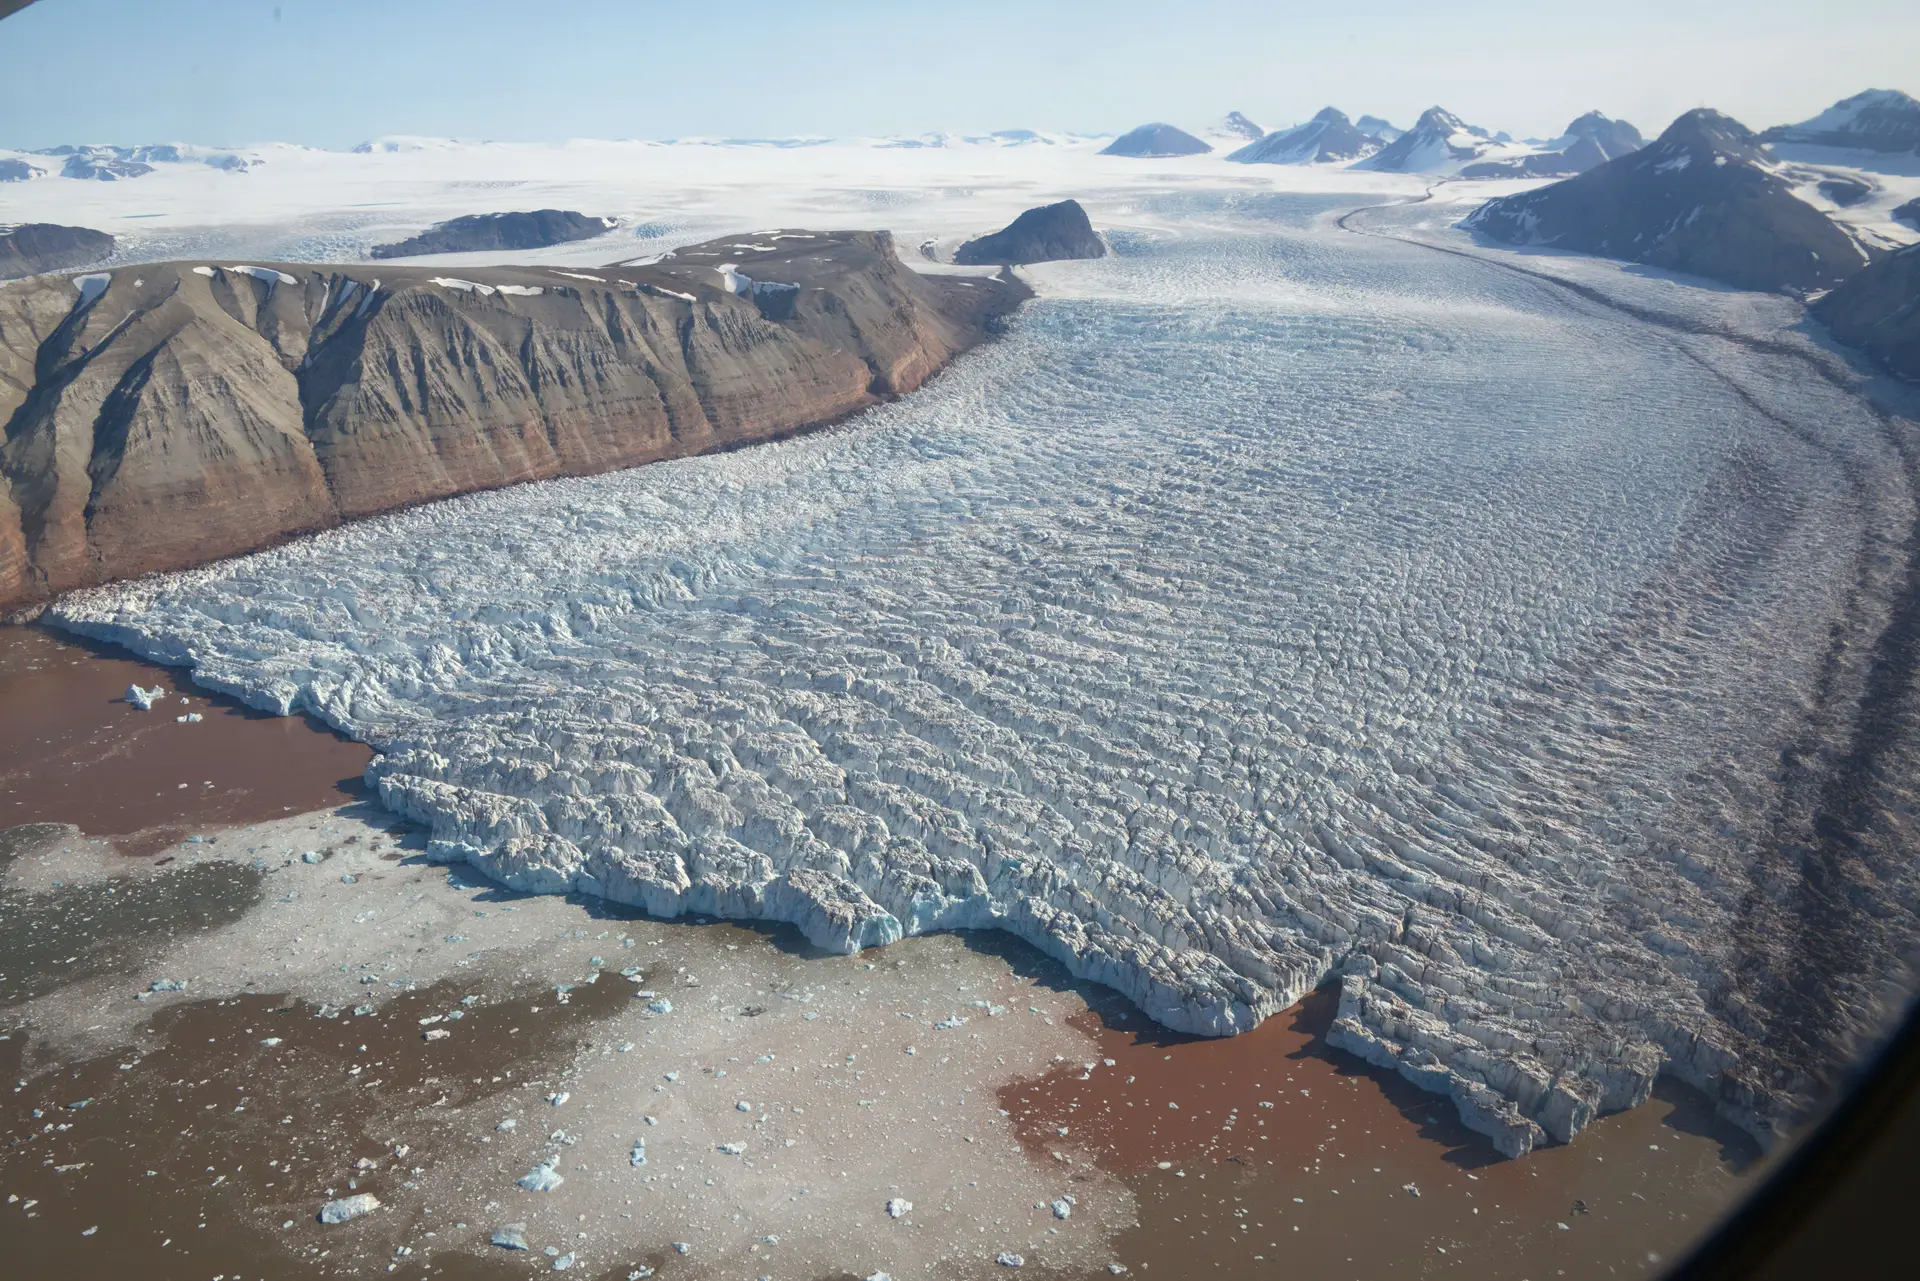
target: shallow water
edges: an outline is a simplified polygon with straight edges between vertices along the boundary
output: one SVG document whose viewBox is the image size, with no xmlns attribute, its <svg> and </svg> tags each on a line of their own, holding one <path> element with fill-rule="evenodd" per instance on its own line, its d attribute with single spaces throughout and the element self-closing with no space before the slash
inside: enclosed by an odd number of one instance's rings
<svg viewBox="0 0 1920 1281">
<path fill-rule="evenodd" d="M 1803 1104 L 1829 1029 L 1782 1041 L 1763 1025 L 1770 989 L 1728 991 L 1728 973 L 1770 971 L 1766 904 L 1801 892 L 1757 856 L 1794 838 L 1782 756 L 1825 752 L 1846 725 L 1894 571 L 1878 553 L 1913 514 L 1895 447 L 1858 403 L 1819 380 L 1791 380 L 1737 346 L 1675 336 L 1472 262 L 1329 231 L 1319 202 L 1247 208 L 1195 195 L 1111 261 L 1056 275 L 1002 343 L 973 354 L 923 392 L 838 431 L 773 447 L 441 503 L 193 574 L 106 589 L 62 604 L 55 620 L 180 663 L 259 706 L 305 708 L 384 751 L 389 802 L 433 826 L 442 857 L 465 857 L 514 883 L 614 893 L 656 908 L 813 919 L 769 888 L 798 869 L 819 872 L 905 930 L 996 923 L 1116 985 L 1173 1027 L 1241 1027 L 1346 968 L 1389 1010 L 1363 1027 L 1378 1055 L 1439 1059 L 1453 1088 L 1485 1078 L 1551 1127 L 1543 1081 L 1607 1110 L 1633 1098 L 1658 1067 L 1714 1087 L 1729 1070 L 1762 1086 L 1744 1121 L 1761 1130 Z M 1784 985 L 1858 1024 L 1912 925 L 1911 873 L 1894 864 L 1893 917 L 1842 984 L 1802 958 Z"/>
</svg>

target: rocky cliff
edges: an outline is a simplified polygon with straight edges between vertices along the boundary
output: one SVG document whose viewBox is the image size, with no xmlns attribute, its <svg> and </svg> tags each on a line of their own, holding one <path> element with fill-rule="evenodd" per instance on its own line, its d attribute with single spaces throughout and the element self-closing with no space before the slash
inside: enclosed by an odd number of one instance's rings
<svg viewBox="0 0 1920 1281">
<path fill-rule="evenodd" d="M 1897 375 L 1920 382 L 1920 245 L 1912 245 L 1879 259 L 1818 300 L 1812 309 L 1842 342 L 1861 348 Z"/>
<path fill-rule="evenodd" d="M 113 253 L 116 239 L 110 234 L 86 228 L 44 223 L 30 223 L 0 228 L 0 281 L 47 272 L 65 270 L 105 259 Z"/>
<path fill-rule="evenodd" d="M 790 434 L 916 388 L 1027 295 L 1015 281 L 924 278 L 899 264 L 888 234 L 780 232 L 690 247 L 648 268 L 466 270 L 458 279 L 421 268 L 155 263 L 70 279 L 44 277 L 0 289 L 0 609 L 19 606 L 72 587 L 198 564 L 391 508 L 534 479 L 599 472 Z"/>
</svg>

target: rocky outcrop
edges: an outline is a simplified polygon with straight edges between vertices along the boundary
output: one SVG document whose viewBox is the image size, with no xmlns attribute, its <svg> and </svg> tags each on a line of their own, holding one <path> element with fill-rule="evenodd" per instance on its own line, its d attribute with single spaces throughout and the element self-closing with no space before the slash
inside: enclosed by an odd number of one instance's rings
<svg viewBox="0 0 1920 1281">
<path fill-rule="evenodd" d="M 1832 220 L 1796 196 L 1743 125 L 1717 112 L 1701 108 L 1681 116 L 1653 144 L 1554 185 L 1489 201 L 1459 225 L 1503 243 L 1553 246 L 1625 259 L 1711 278 L 1740 288 L 1805 292 L 1833 287 L 1863 267 L 1867 254 Z"/>
<path fill-rule="evenodd" d="M 1920 245 L 1912 245 L 1887 256 L 1866 267 L 1815 303 L 1813 309 L 1840 341 L 1862 349 L 1895 374 L 1920 381 Z"/>
<path fill-rule="evenodd" d="M 1248 141 L 1256 141 L 1265 135 L 1267 131 L 1240 111 L 1232 111 L 1215 125 L 1214 132 L 1220 136 Z"/>
<path fill-rule="evenodd" d="M 421 269 L 155 264 L 71 279 L 50 277 L 0 290 L 0 607 L 17 606 L 75 586 L 198 564 L 391 508 L 533 479 L 598 472 L 790 434 L 915 389 L 1027 294 L 1016 281 L 921 277 L 900 265 L 887 233 L 784 233 L 690 247 L 651 267 L 569 272 L 522 268 L 468 271 L 459 279 Z"/>
<path fill-rule="evenodd" d="M 1893 219 L 1900 220 L 1920 230 L 1920 197 L 1905 203 L 1891 210 L 1890 215 Z"/>
<path fill-rule="evenodd" d="M 1213 149 L 1209 144 L 1174 126 L 1163 123 L 1148 123 L 1121 135 L 1098 154 L 1139 158 L 1165 158 L 1210 153 Z"/>
<path fill-rule="evenodd" d="M 43 223 L 31 223 L 0 228 L 0 281 L 83 266 L 103 260 L 112 254 L 116 242 L 110 234 L 86 228 Z"/>
<path fill-rule="evenodd" d="M 425 232 L 399 242 L 373 246 L 369 255 L 376 260 L 404 257 L 463 252 L 533 249 L 598 237 L 617 224 L 616 220 L 584 215 L 575 211 L 546 209 L 528 212 L 508 212 L 465 216 L 435 224 Z"/>
<path fill-rule="evenodd" d="M 1241 163 L 1301 164 L 1350 161 L 1372 154 L 1382 147 L 1382 140 L 1357 129 L 1343 113 L 1328 106 L 1306 124 L 1287 130 L 1276 130 L 1227 156 L 1228 160 Z"/>
<path fill-rule="evenodd" d="M 1078 202 L 1070 199 L 1059 203 L 1027 210 L 1001 231 L 966 242 L 955 252 L 954 262 L 967 265 L 1023 264 L 1072 259 L 1091 259 L 1106 256 L 1106 247 Z"/>
<path fill-rule="evenodd" d="M 1795 143 L 1847 148 L 1886 153 L 1920 152 L 1920 103 L 1903 92 L 1891 90 L 1869 90 L 1843 100 L 1808 121 L 1771 128 L 1758 135 L 1763 143 Z"/>
<path fill-rule="evenodd" d="M 1378 138 L 1387 143 L 1397 140 L 1405 131 L 1399 129 L 1383 118 L 1368 114 L 1363 114 L 1354 121 L 1355 127 L 1365 133 Z"/>
<path fill-rule="evenodd" d="M 17 157 L 0 157 L 0 182 L 28 181 L 45 175 L 45 170 Z"/>
</svg>

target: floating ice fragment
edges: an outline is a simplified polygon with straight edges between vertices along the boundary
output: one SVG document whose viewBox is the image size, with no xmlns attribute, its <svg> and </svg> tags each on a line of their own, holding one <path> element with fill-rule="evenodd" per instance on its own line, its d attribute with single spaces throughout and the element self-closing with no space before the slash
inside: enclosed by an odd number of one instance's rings
<svg viewBox="0 0 1920 1281">
<path fill-rule="evenodd" d="M 680 1080 L 678 1071 L 671 1071 L 664 1074 L 664 1079 L 669 1082 L 677 1082 Z"/>
<path fill-rule="evenodd" d="M 566 1103 L 570 1098 L 570 1092 L 561 1091 L 548 1094 L 545 1099 L 553 1106 L 558 1107 Z"/>
<path fill-rule="evenodd" d="M 751 1105 L 748 1101 L 742 1100 L 736 1103 L 735 1107 L 737 1111 L 744 1113 L 749 1113 L 752 1109 Z"/>
<path fill-rule="evenodd" d="M 630 1164 L 635 1167 L 644 1166 L 647 1162 L 644 1137 L 635 1140 L 630 1155 Z"/>
<path fill-rule="evenodd" d="M 451 1034 L 450 1031 L 444 1028 L 433 1028 L 423 1032 L 423 1039 L 430 1041 L 434 1041 L 449 1038 Z"/>
<path fill-rule="evenodd" d="M 657 998 L 649 1002 L 648 1009 L 651 1013 L 663 1015 L 672 1013 L 673 1007 L 669 999 L 663 998 Z"/>
<path fill-rule="evenodd" d="M 513 1118 L 506 1118 L 499 1123 L 496 1127 L 496 1131 L 510 1131 L 517 1128 L 517 1120 Z"/>
<path fill-rule="evenodd" d="M 940 1030 L 953 1030 L 965 1025 L 968 1020 L 956 1014 L 937 1022 L 933 1026 Z"/>
<path fill-rule="evenodd" d="M 624 1053 L 630 1052 L 634 1047 L 634 1043 L 630 1041 L 625 1041 L 616 1047 L 617 1052 Z"/>
<path fill-rule="evenodd" d="M 283 1043 L 283 1039 L 279 1037 L 267 1037 L 262 1040 L 261 1044 L 268 1047 L 276 1047 Z"/>
<path fill-rule="evenodd" d="M 124 696 L 125 701 L 140 710 L 149 710 L 153 702 L 164 699 L 164 687 L 157 686 L 150 690 L 145 690 L 136 683 L 129 686 Z"/>
<path fill-rule="evenodd" d="M 1412 1183 L 1403 1184 L 1402 1190 L 1415 1197 L 1421 1197 L 1420 1191 L 1416 1185 Z"/>
<path fill-rule="evenodd" d="M 530 1192 L 543 1192 L 550 1191 L 558 1187 L 564 1182 L 564 1178 L 556 1170 L 552 1161 L 535 1166 L 528 1174 L 515 1181 L 518 1187 Z"/>
<path fill-rule="evenodd" d="M 1064 1221 L 1070 1218 L 1072 1214 L 1073 1206 L 1070 1200 L 1063 1197 L 1052 1202 L 1050 1208 L 1055 1218 Z"/>
<path fill-rule="evenodd" d="M 744 1151 L 744 1145 L 736 1142 L 719 1144 L 717 1150 L 723 1154 L 735 1156 L 741 1155 Z"/>
<path fill-rule="evenodd" d="M 372 1194 L 362 1193 L 357 1195 L 328 1202 L 319 1210 L 318 1219 L 323 1224 L 336 1225 L 365 1215 L 380 1207 L 382 1203 Z"/>
<path fill-rule="evenodd" d="M 317 851 L 308 850 L 304 852 L 301 857 L 303 862 L 307 864 L 317 864 L 322 861 L 322 855 Z"/>
<path fill-rule="evenodd" d="M 689 1253 L 691 1248 L 690 1243 L 680 1242 L 673 1242 L 670 1247 L 678 1253 L 684 1255 Z"/>
<path fill-rule="evenodd" d="M 575 1257 L 571 1252 L 554 1258 L 552 1268 L 557 1271 L 570 1269 L 574 1265 Z"/>
<path fill-rule="evenodd" d="M 896 1197 L 887 1201 L 885 1208 L 890 1218 L 899 1219 L 912 1211 L 914 1203 L 905 1199 Z"/>
<path fill-rule="evenodd" d="M 1107 1270 L 1110 1274 L 1119 1275 L 1126 1273 L 1128 1269 L 1126 1265 L 1115 1262 L 1107 1264 Z"/>
<path fill-rule="evenodd" d="M 151 982 L 149 990 L 153 992 L 182 991 L 186 986 L 186 982 L 168 979 L 161 979 Z"/>
<path fill-rule="evenodd" d="M 1008 1252 L 1003 1252 L 996 1256 L 995 1262 L 1002 1266 L 1013 1268 L 1019 1268 L 1024 1266 L 1024 1257 L 1018 1253 Z"/>
</svg>

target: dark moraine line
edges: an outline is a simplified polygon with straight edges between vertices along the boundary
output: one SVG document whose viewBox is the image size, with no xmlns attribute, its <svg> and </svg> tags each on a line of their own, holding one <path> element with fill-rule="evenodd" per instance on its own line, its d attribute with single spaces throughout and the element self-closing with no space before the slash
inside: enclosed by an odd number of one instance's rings
<svg viewBox="0 0 1920 1281">
<path fill-rule="evenodd" d="M 1752 881 L 1735 928 L 1740 959 L 1729 990 L 1714 994 L 1710 1008 L 1725 1018 L 1737 1004 L 1769 1013 L 1762 1041 L 1775 1057 L 1773 1078 L 1726 1083 L 1721 1103 L 1732 1112 L 1747 1111 L 1763 1095 L 1788 1091 L 1808 1102 L 1846 1080 L 1891 1032 L 1897 1011 L 1882 1011 L 1868 959 L 1897 955 L 1881 886 L 1896 882 L 1908 857 L 1886 821 L 1888 785 L 1920 772 L 1916 676 L 1920 676 L 1920 517 L 1918 513 L 1896 546 L 1868 534 L 1858 551 L 1844 614 L 1836 619 L 1800 737 L 1781 751 L 1782 778 L 1769 842 L 1755 852 Z M 1391 204 L 1353 209 L 1336 220 L 1339 228 L 1481 263 L 1668 332 L 1719 339 L 1764 356 L 1791 360 L 1862 403 L 1897 458 L 1908 496 L 1920 496 L 1920 468 L 1907 421 L 1859 391 L 1854 377 L 1839 359 L 1625 301 L 1594 287 L 1508 262 L 1352 225 L 1356 216 Z M 1676 341 L 1675 347 L 1764 418 L 1835 460 L 1856 495 L 1865 500 L 1869 483 L 1856 464 L 1777 411 L 1705 359 Z M 1876 603 L 1885 600 L 1885 620 L 1874 636 L 1857 703 L 1847 700 L 1845 675 L 1855 636 L 1872 629 Z M 1771 871 L 1793 882 L 1790 893 L 1766 893 Z M 1888 558 L 1903 567 L 1890 575 L 1874 571 Z M 1799 1080 L 1781 1079 L 1782 1066 L 1791 1066 Z M 1822 751 L 1822 743 L 1844 743 L 1843 751 Z M 1430 200 L 1437 185 L 1414 202 Z"/>
</svg>

